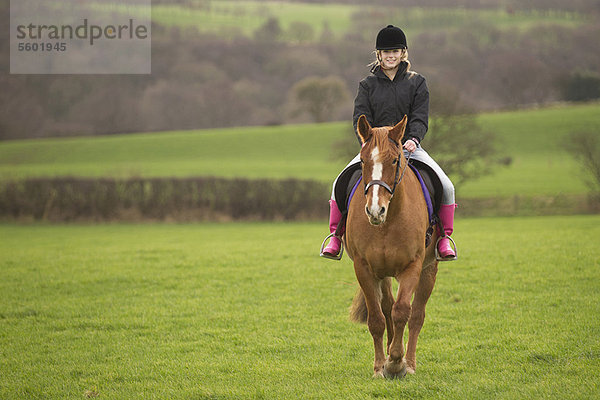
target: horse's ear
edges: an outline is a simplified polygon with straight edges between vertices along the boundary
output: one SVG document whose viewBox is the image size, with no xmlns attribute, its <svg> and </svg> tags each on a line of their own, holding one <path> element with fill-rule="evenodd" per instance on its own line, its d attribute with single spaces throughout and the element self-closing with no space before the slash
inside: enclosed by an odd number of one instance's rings
<svg viewBox="0 0 600 400">
<path fill-rule="evenodd" d="M 371 127 L 365 115 L 364 114 L 359 117 L 359 118 L 357 122 L 357 132 L 362 144 L 363 144 L 370 138 L 371 134 Z"/>
<path fill-rule="evenodd" d="M 407 122 L 407 116 L 405 115 L 401 121 L 397 124 L 389 131 L 388 136 L 395 141 L 395 142 L 400 143 L 404 135 Z"/>
</svg>

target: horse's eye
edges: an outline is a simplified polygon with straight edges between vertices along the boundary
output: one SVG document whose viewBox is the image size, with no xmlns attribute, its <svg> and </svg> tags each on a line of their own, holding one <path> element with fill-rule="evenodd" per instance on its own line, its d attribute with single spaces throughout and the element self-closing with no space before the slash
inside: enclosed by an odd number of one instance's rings
<svg viewBox="0 0 600 400">
<path fill-rule="evenodd" d="M 392 165 L 396 165 L 398 160 L 396 159 L 394 159 L 392 163 Z"/>
</svg>

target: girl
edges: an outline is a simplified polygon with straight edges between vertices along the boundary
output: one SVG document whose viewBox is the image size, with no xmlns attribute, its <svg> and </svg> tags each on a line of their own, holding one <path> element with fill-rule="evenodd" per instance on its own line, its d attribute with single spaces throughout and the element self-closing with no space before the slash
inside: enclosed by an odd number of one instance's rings
<svg viewBox="0 0 600 400">
<path fill-rule="evenodd" d="M 455 203 L 454 186 L 445 173 L 420 145 L 428 129 L 429 94 L 425 78 L 421 75 L 410 70 L 406 37 L 401 29 L 389 24 L 379 32 L 376 39 L 376 61 L 372 63 L 371 75 L 360 82 L 354 105 L 353 121 L 356 132 L 358 118 L 364 114 L 372 127 L 395 126 L 406 114 L 408 118 L 406 130 L 402 143 L 405 155 L 412 153 L 411 158 L 425 163 L 435 171 L 443 186 L 442 204 L 439 213 L 439 218 L 444 231 L 437 245 L 439 256 L 445 261 L 456 259 L 456 253 L 448 238 L 453 231 Z M 341 249 L 341 237 L 333 236 L 321 253 L 323 257 L 336 259 Z M 341 218 L 341 214 L 332 194 L 330 202 L 330 232 L 334 233 Z M 344 170 L 360 162 L 360 155 L 357 155 Z"/>
</svg>

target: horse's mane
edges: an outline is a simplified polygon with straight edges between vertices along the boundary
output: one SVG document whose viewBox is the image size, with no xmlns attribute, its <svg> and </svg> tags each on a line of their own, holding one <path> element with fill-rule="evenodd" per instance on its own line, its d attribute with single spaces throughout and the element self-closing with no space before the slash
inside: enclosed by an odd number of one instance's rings
<svg viewBox="0 0 600 400">
<path fill-rule="evenodd" d="M 374 141 L 374 145 L 379 149 L 379 154 L 380 160 L 384 160 L 390 158 L 395 158 L 398 156 L 394 152 L 394 148 L 392 144 L 388 138 L 388 133 L 391 127 L 377 127 L 372 129 L 372 140 Z"/>
</svg>

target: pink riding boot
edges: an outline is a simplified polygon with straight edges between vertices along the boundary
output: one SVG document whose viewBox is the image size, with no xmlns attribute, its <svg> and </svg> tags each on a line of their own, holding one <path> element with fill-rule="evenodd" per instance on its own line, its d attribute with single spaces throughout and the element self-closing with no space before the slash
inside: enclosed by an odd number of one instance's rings
<svg viewBox="0 0 600 400">
<path fill-rule="evenodd" d="M 321 247 L 320 256 L 323 257 L 336 260 L 340 260 L 342 256 L 343 252 L 343 247 L 341 241 L 341 237 L 336 236 L 335 232 L 340 221 L 342 216 L 334 199 L 329 200 L 330 208 L 329 227 L 331 233 L 324 241 Z M 330 237 L 331 239 L 328 244 L 325 248 L 325 244 Z M 341 231 L 340 234 L 344 234 Z"/>
<path fill-rule="evenodd" d="M 454 212 L 457 204 L 452 204 L 450 205 L 442 205 L 439 212 L 439 216 L 440 222 L 444 229 L 444 232 L 439 232 L 439 227 L 438 230 L 440 237 L 437 243 L 436 254 L 438 261 L 449 261 L 457 259 L 456 248 L 454 241 L 449 237 L 453 233 L 454 217 Z"/>
</svg>

